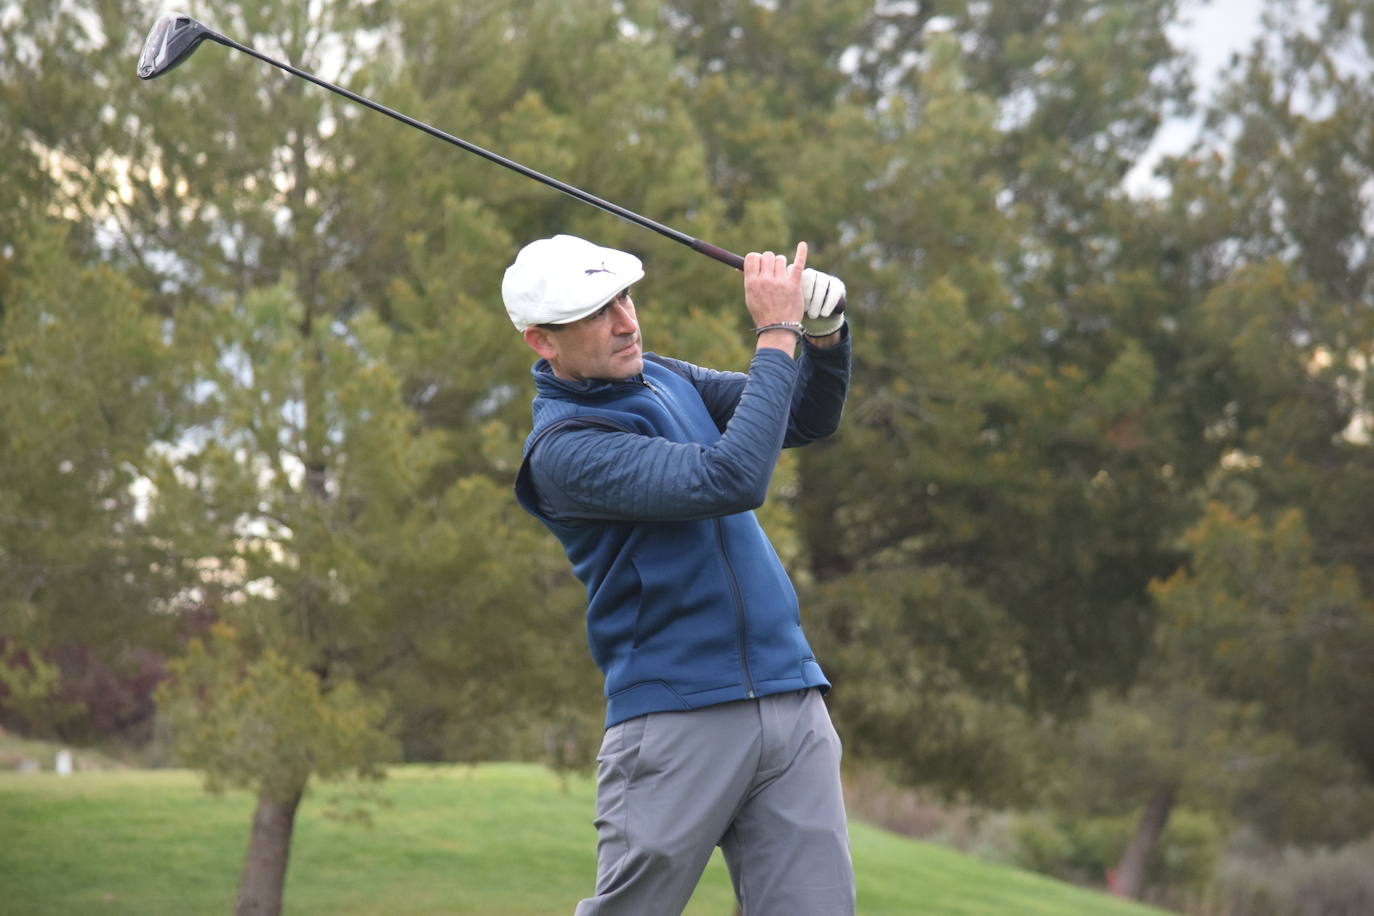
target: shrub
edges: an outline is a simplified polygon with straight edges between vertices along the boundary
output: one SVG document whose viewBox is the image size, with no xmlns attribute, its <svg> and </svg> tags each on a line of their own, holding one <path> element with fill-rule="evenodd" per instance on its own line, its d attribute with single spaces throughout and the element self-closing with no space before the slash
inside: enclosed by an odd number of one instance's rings
<svg viewBox="0 0 1374 916">
<path fill-rule="evenodd" d="M 1231 916 L 1362 916 L 1374 912 L 1374 836 L 1362 842 L 1335 849 L 1303 850 L 1292 848 L 1270 855 L 1233 856 L 1225 861 L 1219 870 L 1217 886 L 1222 898 L 1228 901 L 1227 913 Z"/>
<path fill-rule="evenodd" d="M 1014 829 L 1017 865 L 1081 884 L 1102 884 L 1109 870 L 1117 865 L 1138 823 L 1138 812 L 1129 815 L 1072 819 L 1037 813 L 1021 818 Z M 1174 812 L 1149 861 L 1147 883 L 1153 888 L 1170 892 L 1166 896 L 1193 895 L 1207 887 L 1219 861 L 1223 845 L 1222 832 L 1216 818 L 1208 813 L 1182 808 Z"/>
</svg>

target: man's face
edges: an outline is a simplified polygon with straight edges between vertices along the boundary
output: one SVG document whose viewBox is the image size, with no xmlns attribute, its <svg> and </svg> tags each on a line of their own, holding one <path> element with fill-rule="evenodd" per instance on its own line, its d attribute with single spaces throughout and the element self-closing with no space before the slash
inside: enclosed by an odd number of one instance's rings
<svg viewBox="0 0 1374 916">
<path fill-rule="evenodd" d="M 619 380 L 640 374 L 643 369 L 642 342 L 634 305 L 629 290 L 625 290 L 596 312 L 579 320 L 563 325 L 533 328 L 529 331 L 539 331 L 543 346 L 536 345 L 528 330 L 525 338 L 548 360 L 557 377 L 578 381 L 589 378 Z"/>
</svg>

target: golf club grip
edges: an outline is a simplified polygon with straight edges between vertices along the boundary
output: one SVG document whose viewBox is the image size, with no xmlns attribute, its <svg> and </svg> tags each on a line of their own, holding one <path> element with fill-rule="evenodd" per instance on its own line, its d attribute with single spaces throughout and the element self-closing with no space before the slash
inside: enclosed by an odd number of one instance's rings
<svg viewBox="0 0 1374 916">
<path fill-rule="evenodd" d="M 703 241 L 694 239 L 690 244 L 695 251 L 717 260 L 738 270 L 743 270 L 744 258 L 737 254 Z"/>
<path fill-rule="evenodd" d="M 733 251 L 728 251 L 716 244 L 704 242 L 700 239 L 691 239 L 691 251 L 697 251 L 709 258 L 715 258 L 723 264 L 727 264 L 739 271 L 745 270 L 745 260 Z M 845 314 L 845 300 L 840 298 L 840 305 L 835 306 L 835 314 Z"/>
<path fill-rule="evenodd" d="M 726 264 L 738 270 L 743 270 L 744 258 L 739 255 L 715 245 L 693 238 L 689 243 L 693 250 Z M 843 314 L 846 302 L 843 297 L 834 309 L 834 314 Z"/>
</svg>

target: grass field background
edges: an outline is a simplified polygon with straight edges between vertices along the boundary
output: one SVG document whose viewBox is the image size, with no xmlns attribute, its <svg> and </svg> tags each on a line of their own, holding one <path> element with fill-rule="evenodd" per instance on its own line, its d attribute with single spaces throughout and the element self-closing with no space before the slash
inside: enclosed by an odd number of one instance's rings
<svg viewBox="0 0 1374 916">
<path fill-rule="evenodd" d="M 590 889 L 594 871 L 593 782 L 585 777 L 561 781 L 542 766 L 494 764 L 474 767 L 398 767 L 375 790 L 369 825 L 342 816 L 356 804 L 344 787 L 316 786 L 299 811 L 287 882 L 284 910 L 297 914 L 472 914 L 476 916 L 565 916 Z M 254 803 L 246 793 L 207 796 L 196 774 L 175 770 L 111 770 L 69 774 L 0 772 L 0 912 L 6 916 L 90 914 L 229 914 Z M 1155 911 L 855 823 L 851 832 L 859 889 L 859 912 L 865 916 L 1052 914 L 1071 916 L 1145 916 Z M 687 912 L 693 916 L 730 916 L 734 905 L 728 877 L 717 852 Z"/>
</svg>

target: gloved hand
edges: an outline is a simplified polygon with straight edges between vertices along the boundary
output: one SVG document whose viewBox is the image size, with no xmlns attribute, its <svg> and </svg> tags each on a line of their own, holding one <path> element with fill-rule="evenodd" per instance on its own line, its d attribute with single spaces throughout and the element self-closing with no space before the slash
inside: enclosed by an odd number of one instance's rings
<svg viewBox="0 0 1374 916">
<path fill-rule="evenodd" d="M 845 298 L 845 285 L 839 278 L 808 268 L 803 272 L 802 283 L 804 310 L 802 322 L 806 335 L 814 337 L 824 337 L 840 329 L 844 322 L 842 308 Z"/>
</svg>

